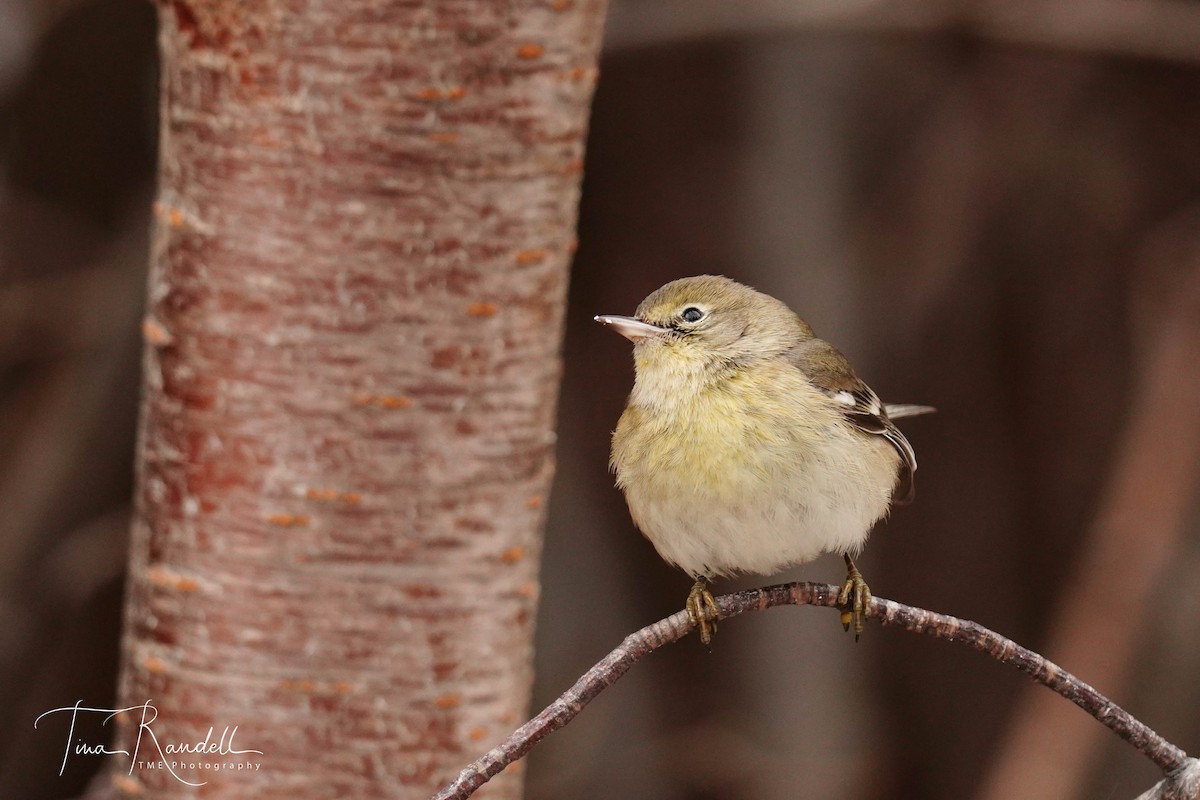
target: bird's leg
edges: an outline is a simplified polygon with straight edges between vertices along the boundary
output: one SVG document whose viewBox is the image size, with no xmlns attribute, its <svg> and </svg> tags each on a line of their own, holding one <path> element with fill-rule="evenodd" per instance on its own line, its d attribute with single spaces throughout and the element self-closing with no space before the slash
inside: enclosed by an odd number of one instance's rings
<svg viewBox="0 0 1200 800">
<path fill-rule="evenodd" d="M 857 642 L 863 629 L 863 622 L 872 597 L 872 592 L 847 552 L 844 557 L 848 572 L 847 576 L 838 595 L 838 605 L 842 611 L 840 618 L 845 630 L 849 631 L 852 623 L 855 631 L 855 638 Z"/>
<path fill-rule="evenodd" d="M 686 609 L 691 619 L 698 629 L 702 643 L 707 646 L 711 643 L 713 635 L 717 629 L 718 611 L 714 596 L 708 588 L 707 581 L 705 577 L 698 577 L 692 587 L 687 600 Z"/>
</svg>

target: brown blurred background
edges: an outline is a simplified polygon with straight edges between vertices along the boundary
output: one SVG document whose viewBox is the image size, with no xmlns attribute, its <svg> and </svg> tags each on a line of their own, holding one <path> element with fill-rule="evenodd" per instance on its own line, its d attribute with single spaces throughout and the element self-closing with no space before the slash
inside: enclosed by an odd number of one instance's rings
<svg viewBox="0 0 1200 800">
<path fill-rule="evenodd" d="M 1180 3 L 799 2 L 742 4 L 704 0 L 620 0 L 613 5 L 592 128 L 565 352 L 558 472 L 546 542 L 535 705 L 546 703 L 629 632 L 678 609 L 689 585 L 636 534 L 606 468 L 608 439 L 633 376 L 627 343 L 591 323 L 594 313 L 626 313 L 665 280 L 718 271 L 781 297 L 841 348 L 886 400 L 936 404 L 940 414 L 904 424 L 921 460 L 918 501 L 878 529 L 861 565 L 878 595 L 977 620 L 1064 662 L 1187 751 L 1200 751 L 1200 549 L 1196 503 L 1200 429 L 1200 4 Z M 83 770 L 56 776 L 61 742 L 33 735 L 33 718 L 76 699 L 102 706 L 112 699 L 136 417 L 141 312 L 156 138 L 154 8 L 140 0 L 81 2 L 0 0 L 0 708 L 0 798 L 70 798 L 87 780 Z M 1033 797 L 1134 797 L 1158 778 L 1149 763 L 1060 699 L 1055 706 L 1096 739 L 1079 768 L 1051 769 L 1018 746 L 1039 707 L 1021 699 L 1028 680 L 964 648 L 872 626 L 856 646 L 827 610 L 781 609 L 724 624 L 711 654 L 691 639 L 653 655 L 531 756 L 528 797 L 679 799 L 991 797 L 1011 774 L 1027 776 Z M 786 577 L 840 580 L 841 562 L 831 556 Z"/>
</svg>

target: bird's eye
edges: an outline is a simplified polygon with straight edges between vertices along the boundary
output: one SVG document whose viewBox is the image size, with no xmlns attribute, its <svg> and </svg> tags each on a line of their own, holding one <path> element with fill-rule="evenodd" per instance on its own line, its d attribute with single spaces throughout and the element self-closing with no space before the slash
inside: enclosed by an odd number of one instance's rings
<svg viewBox="0 0 1200 800">
<path fill-rule="evenodd" d="M 681 316 L 683 320 L 690 323 L 694 323 L 700 320 L 704 316 L 704 312 L 695 307 L 688 307 L 682 312 Z"/>
</svg>

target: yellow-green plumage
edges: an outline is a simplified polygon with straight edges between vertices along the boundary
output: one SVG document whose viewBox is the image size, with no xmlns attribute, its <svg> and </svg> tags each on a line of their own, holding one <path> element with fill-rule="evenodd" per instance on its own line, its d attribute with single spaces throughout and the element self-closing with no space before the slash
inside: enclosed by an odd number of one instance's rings
<svg viewBox="0 0 1200 800">
<path fill-rule="evenodd" d="M 911 449 L 887 418 L 885 409 L 834 348 L 814 337 L 811 329 L 781 302 L 720 276 L 703 276 L 671 282 L 651 295 L 638 308 L 635 318 L 598 317 L 635 341 L 636 382 L 614 435 L 611 463 L 637 525 L 665 558 L 698 578 L 740 572 L 771 573 L 826 552 L 858 552 L 875 522 L 887 512 L 900 471 L 911 478 Z"/>
</svg>

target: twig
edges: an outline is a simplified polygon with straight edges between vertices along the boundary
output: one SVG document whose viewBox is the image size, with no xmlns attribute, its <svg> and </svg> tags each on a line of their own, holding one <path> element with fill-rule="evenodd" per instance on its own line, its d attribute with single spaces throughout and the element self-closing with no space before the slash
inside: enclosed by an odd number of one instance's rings
<svg viewBox="0 0 1200 800">
<path fill-rule="evenodd" d="M 1149 790 L 1134 800 L 1196 800 L 1200 795 L 1200 759 L 1188 758 L 1183 767 L 1170 773 L 1161 781 Z"/>
<path fill-rule="evenodd" d="M 1084 682 L 1043 657 L 974 622 L 877 598 L 872 599 L 867 616 L 889 625 L 951 641 L 960 641 L 1030 675 L 1033 679 L 1078 705 L 1156 764 L 1166 774 L 1184 767 L 1188 760 L 1185 753 Z M 590 701 L 649 653 L 692 632 L 695 626 L 686 612 L 682 611 L 631 634 L 548 707 L 508 736 L 504 741 L 461 771 L 457 778 L 434 796 L 433 800 L 464 800 L 507 766 L 527 754 L 539 741 L 570 722 Z M 717 597 L 720 620 L 780 605 L 836 606 L 837 587 L 826 584 L 801 582 L 775 585 Z"/>
<path fill-rule="evenodd" d="M 1145 627 L 1159 612 L 1160 589 L 1174 554 L 1183 550 L 1192 533 L 1190 522 L 1200 478 L 1200 378 L 1193 366 L 1200 343 L 1200 268 L 1190 263 L 1175 269 L 1185 279 L 1155 306 L 1156 323 L 1139 326 L 1153 332 L 1140 349 L 1133 373 L 1139 377 L 1129 396 L 1128 420 L 1115 444 L 1111 474 L 1094 509 L 1095 516 L 1079 546 L 1068 581 L 1050 621 L 1047 640 L 1054 643 L 1053 655 L 1108 687 L 1126 686 L 1137 644 Z M 1048 696 L 1029 688 L 1020 695 L 1009 731 L 1002 739 L 975 800 L 1005 800 L 1037 793 L 1053 798 L 1080 795 L 1099 744 L 1099 732 Z M 1200 245 L 1192 220 L 1179 244 L 1193 249 Z"/>
</svg>

